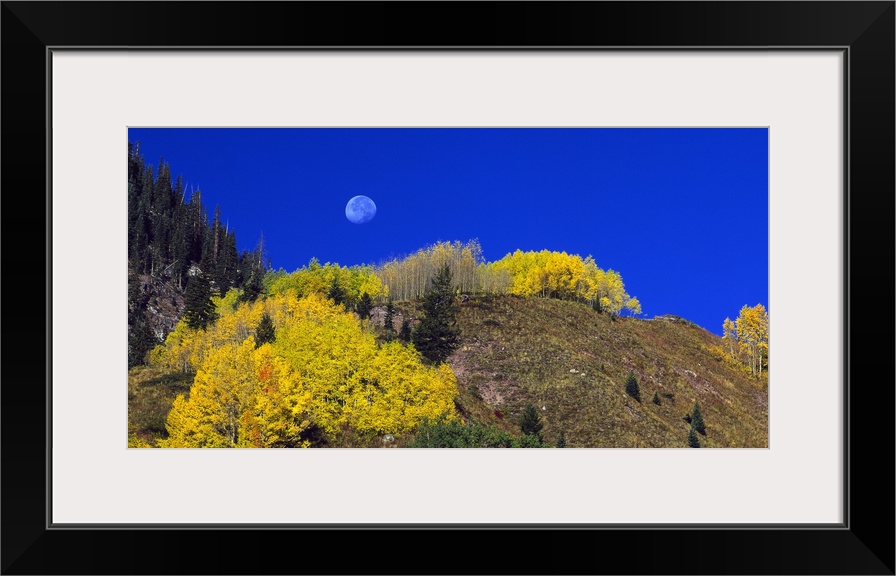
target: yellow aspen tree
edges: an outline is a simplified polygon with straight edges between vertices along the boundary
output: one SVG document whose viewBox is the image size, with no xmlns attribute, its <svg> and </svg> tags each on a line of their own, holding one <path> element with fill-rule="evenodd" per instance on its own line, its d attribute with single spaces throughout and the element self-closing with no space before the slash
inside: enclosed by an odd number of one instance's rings
<svg viewBox="0 0 896 576">
<path fill-rule="evenodd" d="M 766 309 L 760 303 L 753 307 L 743 306 L 735 323 L 738 339 L 741 344 L 748 353 L 750 358 L 750 366 L 752 374 L 761 374 L 763 357 L 767 355 L 768 329 L 768 317 Z"/>
<path fill-rule="evenodd" d="M 306 390 L 299 375 L 292 371 L 287 362 L 275 356 L 271 345 L 266 343 L 261 346 L 254 352 L 253 361 L 257 383 L 252 403 L 243 414 L 243 444 L 255 447 L 306 447 L 311 444 L 302 438 L 302 434 L 310 428 L 311 422 L 308 411 L 311 401 L 311 393 Z"/>
<path fill-rule="evenodd" d="M 735 349 L 737 338 L 735 322 L 728 318 L 727 316 L 723 323 L 723 339 L 726 340 L 728 347 L 728 352 L 732 359 L 735 357 Z"/>
</svg>

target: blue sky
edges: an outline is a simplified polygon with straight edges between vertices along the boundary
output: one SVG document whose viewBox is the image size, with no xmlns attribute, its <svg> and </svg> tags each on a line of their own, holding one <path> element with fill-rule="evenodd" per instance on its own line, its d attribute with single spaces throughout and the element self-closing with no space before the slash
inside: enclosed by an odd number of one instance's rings
<svg viewBox="0 0 896 576">
<path fill-rule="evenodd" d="M 262 233 L 273 267 L 293 271 L 312 259 L 344 265 L 371 264 L 413 252 L 437 241 L 479 239 L 487 260 L 494 261 L 515 250 L 554 250 L 594 257 L 599 267 L 620 272 L 628 293 L 639 298 L 646 317 L 675 313 L 719 334 L 724 317 L 736 317 L 742 305 L 768 304 L 768 134 L 766 129 L 517 128 L 249 129 L 131 128 L 128 140 L 138 143 L 148 165 L 168 161 L 173 176 L 183 175 L 188 187 L 199 188 L 210 215 L 219 204 L 222 216 L 236 232 L 239 250 L 254 248 Z M 344 215 L 347 201 L 358 194 L 371 197 L 377 206 L 376 218 L 365 224 L 351 224 Z"/>
</svg>

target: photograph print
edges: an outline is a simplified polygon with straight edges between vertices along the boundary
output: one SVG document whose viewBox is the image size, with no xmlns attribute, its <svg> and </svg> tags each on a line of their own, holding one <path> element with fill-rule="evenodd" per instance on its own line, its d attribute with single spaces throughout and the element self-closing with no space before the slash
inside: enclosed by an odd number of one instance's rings
<svg viewBox="0 0 896 576">
<path fill-rule="evenodd" d="M 764 128 L 129 128 L 128 133 L 128 448 L 768 448 L 769 326 L 768 130 Z"/>
</svg>

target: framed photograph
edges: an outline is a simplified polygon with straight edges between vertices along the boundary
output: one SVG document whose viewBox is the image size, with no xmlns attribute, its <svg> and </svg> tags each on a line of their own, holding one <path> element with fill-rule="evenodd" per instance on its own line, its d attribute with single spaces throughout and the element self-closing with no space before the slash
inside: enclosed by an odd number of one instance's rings
<svg viewBox="0 0 896 576">
<path fill-rule="evenodd" d="M 892 361 L 878 356 L 859 320 L 891 316 L 894 177 L 894 2 L 724 3 L 241 3 L 201 4 L 65 3 L 3 3 L 4 154 L 7 238 L 6 358 L 4 396 L 3 573 L 517 572 L 522 573 L 894 573 Z M 537 205 L 546 218 L 560 206 L 592 206 L 593 218 L 578 215 L 572 225 L 598 228 L 609 217 L 619 235 L 655 210 L 676 219 L 657 218 L 651 228 L 693 229 L 691 254 L 756 253 L 756 278 L 767 278 L 768 346 L 776 358 L 767 381 L 768 424 L 764 441 L 706 435 L 709 450 L 667 449 L 490 450 L 144 450 L 128 448 L 124 325 L 128 287 L 122 279 L 130 255 L 122 143 L 140 135 L 147 154 L 168 154 L 150 142 L 156 133 L 184 130 L 230 173 L 241 173 L 229 140 L 206 131 L 288 129 L 315 137 L 303 143 L 319 167 L 335 160 L 322 154 L 329 144 L 360 160 L 374 151 L 438 150 L 437 139 L 450 130 L 465 151 L 507 150 L 516 146 L 547 150 L 529 139 L 556 134 L 551 153 L 574 174 L 582 149 L 597 144 L 562 140 L 572 133 L 760 133 L 767 181 L 766 203 L 739 200 L 734 181 L 702 190 L 704 202 L 686 205 L 687 190 L 654 184 L 652 193 L 615 179 L 635 205 L 598 203 L 568 182 L 569 199 L 558 192 L 559 171 L 516 198 Z M 292 538 L 318 549 L 338 541 L 354 552 L 339 562 L 309 554 L 298 563 L 199 552 L 231 536 L 250 545 L 284 550 Z M 663 161 L 698 188 L 703 167 L 689 166 L 683 147 L 712 146 L 682 137 L 664 146 Z M 352 447 L 402 439 L 381 427 L 329 430 L 329 441 Z M 339 209 L 355 231 L 390 218 L 387 201 L 367 210 L 341 197 Z M 405 553 L 438 540 L 445 548 L 438 566 L 421 570 Z M 265 172 L 295 172 L 294 183 L 307 185 L 286 155 L 251 162 L 261 183 Z M 46 313 L 12 303 L 23 285 L 45 285 Z M 281 218 L 290 208 L 285 192 L 252 196 Z M 740 158 L 703 154 L 716 173 L 735 175 Z M 424 37 L 392 23 L 407 19 L 445 24 Z M 463 552 L 476 542 L 508 545 L 480 561 Z M 313 174 L 317 181 L 345 182 L 346 165 L 334 164 L 331 175 Z M 331 247 L 326 230 L 298 221 L 294 236 L 313 232 Z M 658 234 L 641 243 L 620 236 L 620 245 L 650 253 Z M 613 315 L 645 305 L 625 293 Z M 623 170 L 632 183 L 650 178 L 633 163 Z M 510 173 L 476 168 L 496 179 L 494 199 Z M 544 404 L 545 438 L 561 443 Z M 575 292 L 564 301 L 595 308 L 587 293 Z M 632 404 L 639 390 L 619 382 L 619 396 Z M 468 134 L 503 139 L 510 130 L 516 137 L 502 142 L 467 141 Z M 723 264 L 701 263 L 703 270 L 733 275 Z M 330 300 L 352 297 L 332 282 Z M 372 164 L 395 177 L 386 155 Z M 662 193 L 682 198 L 683 213 L 676 210 Z M 665 276 L 690 268 L 665 262 Z M 520 538 L 534 540 L 524 553 L 515 552 Z M 203 273 L 201 267 L 182 269 L 184 279 Z M 33 377 L 33 366 L 46 366 L 45 379 Z M 386 134 L 393 142 L 358 142 Z M 750 369 L 765 369 L 760 351 Z M 635 144 L 648 164 L 649 145 Z M 146 554 L 173 546 L 173 555 Z M 886 264 L 865 264 L 870 253 Z M 319 441 L 296 433 L 296 443 Z M 136 435 L 130 445 L 155 439 Z"/>
</svg>

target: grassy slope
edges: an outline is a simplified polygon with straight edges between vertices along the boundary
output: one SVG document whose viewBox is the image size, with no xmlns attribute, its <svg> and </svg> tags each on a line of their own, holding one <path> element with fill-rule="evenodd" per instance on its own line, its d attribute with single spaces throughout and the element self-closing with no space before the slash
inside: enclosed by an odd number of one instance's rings
<svg viewBox="0 0 896 576">
<path fill-rule="evenodd" d="M 458 322 L 462 330 L 462 345 L 449 361 L 458 378 L 460 392 L 456 404 L 464 417 L 518 434 L 517 418 L 528 401 L 542 408 L 545 441 L 552 445 L 562 429 L 570 447 L 685 447 L 688 427 L 683 417 L 690 412 L 695 400 L 699 400 L 707 427 L 707 435 L 699 440 L 706 447 L 767 447 L 767 383 L 718 360 L 705 349 L 720 342 L 720 338 L 686 321 L 612 319 L 578 303 L 553 300 L 498 296 L 476 297 L 461 304 Z M 163 374 L 147 367 L 136 367 L 129 372 L 129 419 L 131 431 L 147 443 L 165 435 L 164 422 L 176 394 L 188 394 L 192 374 Z M 623 391 L 629 369 L 639 378 L 642 403 L 636 402 Z M 396 327 L 404 316 L 421 317 L 409 302 L 397 304 Z M 650 402 L 655 390 L 660 393 L 661 406 Z"/>
<path fill-rule="evenodd" d="M 569 447 L 685 447 L 689 424 L 683 419 L 698 399 L 707 425 L 707 435 L 699 439 L 705 447 L 767 447 L 767 383 L 720 361 L 705 349 L 721 342 L 720 338 L 686 321 L 613 319 L 578 303 L 506 296 L 475 298 L 462 304 L 458 321 L 462 331 L 462 346 L 449 361 L 461 384 L 460 409 L 472 418 L 516 431 L 515 420 L 529 400 L 541 409 L 546 441 L 552 443 L 563 429 Z M 641 404 L 624 394 L 624 381 L 630 369 L 640 382 Z M 661 406 L 650 402 L 655 390 L 660 393 Z M 504 418 L 494 416 L 497 409 Z"/>
<path fill-rule="evenodd" d="M 151 443 L 160 438 L 167 437 L 165 423 L 173 402 L 179 393 L 188 397 L 194 374 L 177 373 L 167 374 L 145 366 L 139 366 L 131 369 L 128 374 L 128 399 L 129 433 L 135 435 L 144 442 Z"/>
</svg>

